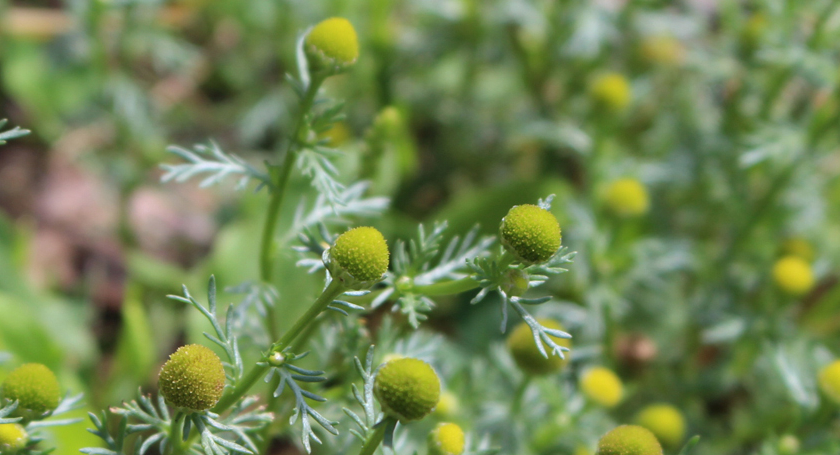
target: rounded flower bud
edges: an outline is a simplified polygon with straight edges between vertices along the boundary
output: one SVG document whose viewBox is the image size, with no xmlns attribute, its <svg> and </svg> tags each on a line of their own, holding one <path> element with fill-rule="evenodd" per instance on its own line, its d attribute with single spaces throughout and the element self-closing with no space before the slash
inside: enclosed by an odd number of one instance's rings
<svg viewBox="0 0 840 455">
<path fill-rule="evenodd" d="M 374 393 L 381 405 L 385 413 L 403 422 L 421 419 L 430 413 L 438 403 L 440 395 L 440 380 L 431 366 L 422 360 L 411 358 L 402 358 L 384 364 L 377 372 L 374 383 Z"/>
<path fill-rule="evenodd" d="M 527 264 L 534 264 L 543 263 L 552 258 L 561 245 L 561 230 L 557 219 L 548 211 L 535 205 L 526 204 L 512 207 L 502 220 L 500 228 L 501 240 L 505 247 L 520 261 Z"/>
<path fill-rule="evenodd" d="M 648 429 L 665 445 L 676 449 L 683 440 L 685 433 L 685 420 L 681 412 L 676 408 L 668 404 L 655 404 L 644 408 L 637 416 L 636 421 L 639 425 Z"/>
<path fill-rule="evenodd" d="M 800 443 L 799 439 L 795 436 L 790 434 L 786 434 L 781 437 L 778 442 L 778 451 L 779 455 L 795 455 L 799 453 L 800 449 Z"/>
<path fill-rule="evenodd" d="M 654 435 L 648 430 L 640 426 L 630 425 L 622 425 L 612 430 L 602 437 L 599 441 L 597 455 L 662 455 L 663 451 L 661 445 Z"/>
<path fill-rule="evenodd" d="M 9 424 L 0 424 L 0 453 L 5 454 L 12 454 L 23 448 L 28 443 L 28 436 L 23 426 L 15 423 Z"/>
<path fill-rule="evenodd" d="M 334 278 L 342 281 L 347 288 L 359 290 L 368 288 L 382 279 L 389 266 L 389 252 L 387 244 L 381 233 L 373 227 L 357 227 L 342 234 L 337 238 L 333 246 L 327 250 L 325 257 L 325 264 Z"/>
<path fill-rule="evenodd" d="M 444 390 L 441 394 L 437 405 L 433 414 L 439 418 L 451 418 L 459 413 L 460 407 L 460 402 L 458 397 L 450 391 Z"/>
<path fill-rule="evenodd" d="M 461 427 L 453 423 L 439 423 L 429 435 L 428 439 L 429 451 L 429 455 L 460 455 L 463 453 L 465 444 L 465 436 Z"/>
<path fill-rule="evenodd" d="M 196 344 L 191 344 L 177 349 L 163 366 L 159 376 L 159 384 L 160 392 L 168 402 L 174 406 L 192 411 L 203 411 L 211 408 L 218 402 L 222 395 L 226 379 L 223 365 L 218 356 L 210 349 L 204 346 Z"/>
<path fill-rule="evenodd" d="M 641 215 L 647 212 L 649 208 L 649 197 L 647 191 L 642 183 L 635 179 L 631 178 L 623 178 L 617 180 L 610 184 L 606 191 L 606 203 L 609 209 L 614 213 L 620 216 L 636 216 Z"/>
<path fill-rule="evenodd" d="M 786 293 L 795 296 L 803 295 L 809 291 L 814 284 L 815 279 L 810 265 L 804 260 L 799 257 L 791 256 L 787 256 L 778 260 L 775 264 L 772 271 L 773 278 L 777 286 Z"/>
<path fill-rule="evenodd" d="M 305 40 L 305 48 L 312 70 L 326 70 L 334 73 L 342 71 L 355 63 L 359 55 L 359 47 L 357 34 L 351 23 L 346 18 L 334 17 L 320 22 L 310 31 Z"/>
<path fill-rule="evenodd" d="M 840 404 L 840 360 L 837 360 L 832 363 L 822 368 L 818 375 L 818 380 L 820 388 L 826 396 L 830 398 L 835 404 Z"/>
<path fill-rule="evenodd" d="M 583 393 L 588 399 L 607 407 L 612 407 L 618 404 L 623 398 L 623 385 L 619 377 L 612 371 L 603 367 L 595 367 L 584 373 L 580 380 L 580 386 Z"/>
<path fill-rule="evenodd" d="M 558 371 L 568 363 L 568 352 L 565 358 L 553 355 L 544 341 L 540 341 L 548 354 L 548 358 L 543 356 L 536 345 L 528 323 L 522 322 L 512 331 L 507 340 L 507 346 L 518 367 L 526 373 L 532 375 L 545 375 Z M 560 323 L 551 319 L 542 318 L 537 321 L 543 326 L 550 329 L 565 330 Z M 571 348 L 571 340 L 550 336 L 556 343 L 567 348 Z"/>
<path fill-rule="evenodd" d="M 601 108 L 609 111 L 616 112 L 622 111 L 628 107 L 630 103 L 632 94 L 630 85 L 628 81 L 623 75 L 616 73 L 607 73 L 599 76 L 593 80 L 589 88 L 589 93 L 596 105 Z"/>
<path fill-rule="evenodd" d="M 32 420 L 45 417 L 55 410 L 59 403 L 61 397 L 60 386 L 54 373 L 44 365 L 36 363 L 22 365 L 10 373 L 0 388 L 0 395 L 4 399 L 10 401 L 18 400 L 18 407 L 13 416 L 22 417 L 26 420 Z"/>
</svg>

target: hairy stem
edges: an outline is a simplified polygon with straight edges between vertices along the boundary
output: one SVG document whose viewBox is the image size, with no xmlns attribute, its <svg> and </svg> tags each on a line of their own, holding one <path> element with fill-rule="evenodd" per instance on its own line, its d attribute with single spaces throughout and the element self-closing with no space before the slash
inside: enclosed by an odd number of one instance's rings
<svg viewBox="0 0 840 455">
<path fill-rule="evenodd" d="M 184 453 L 185 449 L 185 444 L 183 438 L 184 425 L 186 416 L 186 413 L 182 411 L 178 411 L 172 421 L 170 429 L 170 439 L 172 443 L 172 448 L 171 453 L 175 455 Z"/>
<path fill-rule="evenodd" d="M 438 296 L 458 294 L 479 288 L 479 283 L 469 276 L 461 279 L 455 280 L 444 281 L 427 285 L 415 286 L 413 289 L 414 292 L 427 296 Z"/>
<path fill-rule="evenodd" d="M 300 137 L 302 128 L 306 123 L 306 118 L 312 108 L 318 90 L 325 77 L 314 75 L 302 99 L 298 115 L 279 175 L 274 178 L 274 189 L 271 195 L 261 239 L 260 262 L 260 277 L 263 282 L 270 282 L 272 277 L 274 246 L 274 234 L 286 191 L 286 187 L 291 175 L 291 171 L 294 166 L 301 143 Z M 278 335 L 274 308 L 269 306 L 266 319 L 270 336 L 275 339 Z"/>
</svg>

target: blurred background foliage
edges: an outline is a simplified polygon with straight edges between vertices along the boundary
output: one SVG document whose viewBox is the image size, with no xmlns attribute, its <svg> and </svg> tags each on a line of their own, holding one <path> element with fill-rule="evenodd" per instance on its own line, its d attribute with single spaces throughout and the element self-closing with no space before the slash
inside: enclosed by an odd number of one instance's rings
<svg viewBox="0 0 840 455">
<path fill-rule="evenodd" d="M 829 0 L 598 0 L 234 0 L 0 0 L 0 116 L 34 132 L 0 147 L 0 351 L 12 354 L 0 377 L 21 362 L 37 361 L 54 369 L 67 389 L 84 392 L 90 411 L 129 400 L 138 387 L 154 387 L 159 365 L 179 344 L 202 341 L 203 318 L 164 295 L 179 292 L 182 283 L 199 290 L 214 273 L 222 289 L 255 278 L 265 192 L 160 182 L 167 145 L 213 142 L 253 163 L 276 160 L 293 122 L 294 95 L 283 74 L 295 72 L 295 41 L 310 25 L 330 16 L 347 16 L 360 34 L 361 56 L 353 71 L 327 81 L 326 94 L 345 103 L 346 118 L 326 134 L 345 153 L 339 164 L 343 181 L 371 180 L 368 195 L 391 197 L 391 206 L 380 218 L 350 221 L 375 224 L 392 242 L 413 237 L 418 222 L 447 221 L 456 234 L 475 226 L 492 235 L 509 207 L 555 194 L 553 209 L 563 228 L 564 244 L 579 252 L 571 272 L 547 284 L 555 298 L 539 314 L 559 320 L 574 336 L 573 358 L 562 374 L 537 380 L 519 410 L 507 408 L 518 373 L 504 348 L 497 312 L 466 304 L 473 295 L 441 299 L 417 335 L 387 305 L 365 317 L 372 331 L 434 338 L 447 348 L 432 353 L 458 406 L 443 418 L 461 422 L 476 441 L 487 436 L 506 453 L 586 454 L 601 434 L 616 424 L 631 422 L 648 403 L 668 402 L 683 412 L 689 433 L 704 436 L 696 454 L 840 454 L 838 406 L 819 392 L 816 373 L 840 352 L 840 178 L 840 59 L 840 2 Z M 280 292 L 280 326 L 289 325 L 320 290 L 321 279 L 296 266 L 295 237 L 284 235 L 272 282 Z M 625 385 L 624 401 L 610 409 L 585 400 L 575 385 L 582 372 L 598 364 L 616 371 Z M 53 432 L 60 455 L 95 444 L 84 423 Z M 326 371 L 353 375 L 350 358 L 367 350 L 364 341 L 331 347 L 324 337 L 323 353 L 348 351 Z M 296 178 L 289 201 L 313 201 L 317 195 L 304 177 Z M 793 255 L 805 260 L 805 270 L 773 271 L 778 259 Z M 297 203 L 289 203 L 281 219 L 280 233 L 289 231 Z M 406 346 L 387 342 L 387 333 L 376 335 L 382 355 Z M 275 442 L 277 453 L 296 453 L 294 436 Z M 791 435 L 802 447 L 788 451 Z"/>
</svg>

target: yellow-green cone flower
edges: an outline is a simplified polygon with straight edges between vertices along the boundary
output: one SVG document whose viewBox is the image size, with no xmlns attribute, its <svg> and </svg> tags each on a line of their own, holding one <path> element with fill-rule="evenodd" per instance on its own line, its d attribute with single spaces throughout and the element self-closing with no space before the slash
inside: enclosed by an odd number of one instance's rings
<svg viewBox="0 0 840 455">
<path fill-rule="evenodd" d="M 177 349 L 163 366 L 159 376 L 159 384 L 160 392 L 171 405 L 193 411 L 202 411 L 212 408 L 221 398 L 226 379 L 223 365 L 218 356 L 210 349 L 204 346 L 196 344 L 191 344 Z"/>
<path fill-rule="evenodd" d="M 580 380 L 581 391 L 589 399 L 606 407 L 612 407 L 618 404 L 623 398 L 623 385 L 619 377 L 612 371 L 603 367 L 596 367 L 589 370 L 583 374 Z"/>
<path fill-rule="evenodd" d="M 377 372 L 374 383 L 374 393 L 380 403 L 384 413 L 403 422 L 422 419 L 432 411 L 439 401 L 441 387 L 439 378 L 431 366 L 422 360 L 411 358 L 402 358 L 384 364 Z"/>
<path fill-rule="evenodd" d="M 535 205 L 526 204 L 514 206 L 502 220 L 500 228 L 501 240 L 505 247 L 520 261 L 527 264 L 537 264 L 546 262 L 554 256 L 561 244 L 561 230 L 557 219 L 548 211 Z"/>
<path fill-rule="evenodd" d="M 780 259 L 775 263 L 772 273 L 774 281 L 779 288 L 786 293 L 795 296 L 802 295 L 806 293 L 813 287 L 815 279 L 811 267 L 806 261 L 799 257 L 793 256 L 787 256 Z"/>
<path fill-rule="evenodd" d="M 389 252 L 386 240 L 378 230 L 372 227 L 357 227 L 344 233 L 337 238 L 333 246 L 329 249 L 325 258 L 325 263 L 334 279 L 340 280 L 347 288 L 359 290 L 368 288 L 382 279 L 389 266 Z"/>
<path fill-rule="evenodd" d="M 656 404 L 645 407 L 639 414 L 636 419 L 637 424 L 650 430 L 663 444 L 672 448 L 677 448 L 683 440 L 685 433 L 685 420 L 681 412 L 676 408 L 668 404 Z"/>
<path fill-rule="evenodd" d="M 552 354 L 545 342 L 540 340 L 549 355 L 548 358 L 543 357 L 535 343 L 531 330 L 527 323 L 522 322 L 512 331 L 507 340 L 507 346 L 518 367 L 526 373 L 533 375 L 545 375 L 558 371 L 568 363 L 568 352 L 565 359 Z M 559 322 L 545 318 L 537 320 L 541 325 L 550 329 L 565 330 Z M 558 345 L 571 348 L 571 339 L 551 337 Z"/>
<path fill-rule="evenodd" d="M 4 399 L 10 401 L 18 400 L 18 409 L 14 412 L 13 417 L 22 417 L 26 420 L 31 420 L 43 418 L 57 408 L 61 397 L 60 386 L 54 373 L 44 365 L 36 363 L 32 363 L 23 365 L 11 372 L 0 387 L 0 395 Z"/>
<path fill-rule="evenodd" d="M 358 58 L 359 54 L 358 38 L 355 29 L 347 19 L 339 17 L 333 17 L 318 23 L 309 33 L 305 39 L 305 49 L 312 69 L 316 71 L 323 69 L 333 72 L 339 72 L 354 64 Z"/>
<path fill-rule="evenodd" d="M 453 423 L 439 423 L 429 435 L 428 439 L 429 451 L 429 455 L 460 455 L 463 453 L 465 444 L 465 436 L 461 427 Z"/>
<path fill-rule="evenodd" d="M 622 111 L 628 107 L 631 101 L 632 94 L 630 85 L 628 81 L 623 75 L 616 73 L 607 73 L 599 76 L 593 80 L 589 88 L 589 93 L 596 106 L 611 112 L 618 112 Z"/>
<path fill-rule="evenodd" d="M 640 426 L 630 425 L 622 425 L 609 432 L 599 440 L 597 455 L 662 455 L 663 451 L 661 445 L 654 435 L 648 430 Z"/>
<path fill-rule="evenodd" d="M 824 394 L 836 404 L 840 405 L 840 360 L 837 360 L 819 370 L 818 379 L 819 385 Z"/>
<path fill-rule="evenodd" d="M 15 423 L 9 424 L 0 424 L 0 454 L 12 454 L 23 448 L 28 441 L 28 436 L 23 426 Z"/>
<path fill-rule="evenodd" d="M 610 184 L 606 191 L 606 203 L 608 208 L 617 215 L 622 216 L 636 216 L 644 214 L 648 211 L 650 202 L 647 190 L 642 183 L 635 179 L 631 178 L 623 178 L 615 181 Z"/>
</svg>

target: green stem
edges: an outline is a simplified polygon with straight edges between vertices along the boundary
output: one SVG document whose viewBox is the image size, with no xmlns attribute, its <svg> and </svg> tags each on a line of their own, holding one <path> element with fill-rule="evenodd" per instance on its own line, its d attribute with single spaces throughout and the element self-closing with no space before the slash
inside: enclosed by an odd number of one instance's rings
<svg viewBox="0 0 840 455">
<path fill-rule="evenodd" d="M 439 296 L 459 294 L 465 292 L 475 289 L 479 287 L 479 283 L 469 276 L 461 279 L 445 281 L 427 285 L 416 286 L 412 288 L 412 291 L 427 296 Z"/>
<path fill-rule="evenodd" d="M 387 427 L 388 427 L 387 422 L 383 421 L 376 428 L 375 432 L 370 435 L 367 439 L 364 444 L 361 448 L 359 455 L 372 455 L 375 451 L 377 447 L 381 444 L 384 439 Z"/>
<path fill-rule="evenodd" d="M 260 264 L 260 277 L 263 282 L 267 283 L 271 282 L 273 265 L 274 246 L 274 234 L 286 191 L 285 190 L 297 157 L 297 153 L 301 142 L 300 137 L 301 131 L 306 122 L 305 120 L 314 103 L 319 87 L 326 78 L 322 75 L 313 75 L 300 106 L 298 116 L 280 172 L 276 179 L 268 208 L 261 239 Z M 275 313 L 273 307 L 269 306 L 266 319 L 270 336 L 276 340 L 278 334 Z"/>
<path fill-rule="evenodd" d="M 172 442 L 172 455 L 180 454 L 184 452 L 184 442 L 183 437 L 184 425 L 186 414 L 182 411 L 178 411 L 172 421 L 170 429 L 170 439 Z"/>
<path fill-rule="evenodd" d="M 271 348 L 272 352 L 280 352 L 290 345 L 300 333 L 304 331 L 332 301 L 347 290 L 339 280 L 333 280 L 313 304 L 278 341 L 273 344 Z M 257 364 L 240 380 L 231 392 L 223 396 L 213 409 L 214 413 L 221 413 L 240 400 L 260 378 L 264 377 L 270 368 L 267 364 Z"/>
</svg>

